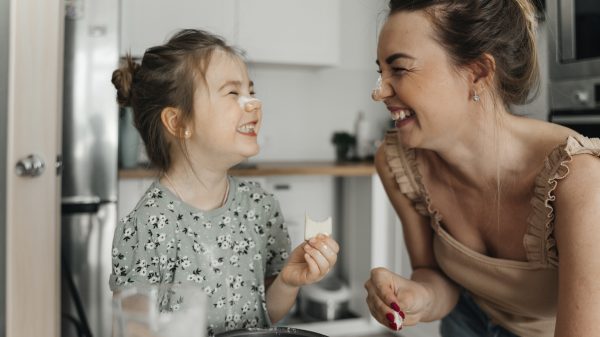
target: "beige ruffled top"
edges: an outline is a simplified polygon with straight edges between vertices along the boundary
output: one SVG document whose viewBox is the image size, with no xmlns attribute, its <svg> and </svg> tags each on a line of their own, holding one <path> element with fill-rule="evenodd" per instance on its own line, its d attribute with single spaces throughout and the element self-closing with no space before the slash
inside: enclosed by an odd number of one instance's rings
<svg viewBox="0 0 600 337">
<path fill-rule="evenodd" d="M 476 252 L 461 244 L 446 232 L 442 226 L 442 216 L 432 207 L 428 193 L 422 182 L 416 161 L 414 150 L 404 148 L 397 142 L 396 130 L 387 132 L 385 143 L 385 151 L 388 163 L 402 193 L 412 200 L 415 209 L 421 214 L 428 217 L 435 233 L 433 247 L 436 260 L 445 274 L 470 292 L 477 303 L 493 320 L 515 334 L 525 337 L 549 337 L 554 335 L 554 330 L 558 291 L 558 253 L 554 236 L 554 213 L 552 203 L 555 199 L 554 191 L 559 181 L 567 176 L 569 172 L 568 164 L 574 155 L 589 154 L 600 156 L 600 139 L 591 139 L 580 135 L 567 137 L 566 142 L 556 147 L 547 157 L 543 168 L 536 178 L 533 197 L 531 201 L 532 209 L 527 223 L 528 229 L 523 239 L 528 261 L 518 261 L 494 258 Z"/>
</svg>

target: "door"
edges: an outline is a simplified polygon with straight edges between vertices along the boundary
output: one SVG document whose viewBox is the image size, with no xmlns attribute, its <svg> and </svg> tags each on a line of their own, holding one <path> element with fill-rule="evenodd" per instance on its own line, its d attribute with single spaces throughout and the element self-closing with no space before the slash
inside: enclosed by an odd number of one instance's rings
<svg viewBox="0 0 600 337">
<path fill-rule="evenodd" d="M 0 0 L 0 116 L 0 165 L 0 229 L 0 245 L 4 250 L 1 260 L 2 303 L 0 335 L 9 337 L 32 336 L 59 337 L 59 244 L 59 179 L 57 175 L 56 160 L 60 147 L 60 115 L 62 91 L 62 64 L 63 0 Z"/>
</svg>

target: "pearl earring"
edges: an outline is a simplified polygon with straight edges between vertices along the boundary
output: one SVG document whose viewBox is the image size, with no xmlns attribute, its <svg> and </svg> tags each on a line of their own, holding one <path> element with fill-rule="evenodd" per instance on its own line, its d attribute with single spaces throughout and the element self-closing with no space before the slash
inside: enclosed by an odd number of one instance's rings
<svg viewBox="0 0 600 337">
<path fill-rule="evenodd" d="M 480 101 L 480 96 L 476 93 L 474 93 L 473 97 L 473 101 L 478 102 Z"/>
<path fill-rule="evenodd" d="M 185 138 L 187 138 L 191 137 L 191 131 L 189 130 L 185 130 L 184 134 Z"/>
</svg>

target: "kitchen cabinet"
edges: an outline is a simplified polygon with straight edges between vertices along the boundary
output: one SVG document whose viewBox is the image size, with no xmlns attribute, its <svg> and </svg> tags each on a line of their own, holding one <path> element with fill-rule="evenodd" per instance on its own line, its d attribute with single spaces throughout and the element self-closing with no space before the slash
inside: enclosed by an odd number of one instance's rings
<svg viewBox="0 0 600 337">
<path fill-rule="evenodd" d="M 339 62 L 340 40 L 340 20 L 341 4 L 339 0 L 257 0 L 247 1 L 241 0 L 239 4 L 239 30 L 236 44 L 247 51 L 247 56 L 250 62 L 265 63 L 299 64 L 320 66 L 335 65 Z"/>
<path fill-rule="evenodd" d="M 124 55 L 129 52 L 134 56 L 141 57 L 146 48 L 163 43 L 176 31 L 183 28 L 196 28 L 208 30 L 224 37 L 228 43 L 238 46 L 245 51 L 248 61 L 252 63 L 305 65 L 314 66 L 332 66 L 338 64 L 340 49 L 340 30 L 341 0 L 213 0 L 209 1 L 177 0 L 166 2 L 162 0 L 122 0 L 121 5 L 121 35 L 120 54 Z"/>
<path fill-rule="evenodd" d="M 121 0 L 121 33 L 120 54 L 124 55 L 129 52 L 134 56 L 141 57 L 147 48 L 156 45 L 166 42 L 170 36 L 180 29 L 187 28 L 204 29 L 222 36 L 228 41 L 234 41 L 234 25 L 236 13 L 236 0 L 214 0 L 208 1 L 186 0 Z"/>
</svg>

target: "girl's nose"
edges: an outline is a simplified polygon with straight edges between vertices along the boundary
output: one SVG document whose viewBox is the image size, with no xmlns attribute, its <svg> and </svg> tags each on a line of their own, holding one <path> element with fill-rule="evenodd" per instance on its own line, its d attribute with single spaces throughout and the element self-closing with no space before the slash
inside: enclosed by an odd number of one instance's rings
<svg viewBox="0 0 600 337">
<path fill-rule="evenodd" d="M 250 100 L 245 104 L 245 110 L 246 112 L 250 112 L 261 109 L 262 107 L 262 102 L 258 99 L 254 98 Z"/>
<path fill-rule="evenodd" d="M 393 90 L 391 86 L 388 81 L 384 79 L 380 76 L 377 81 L 376 85 L 372 92 L 372 99 L 375 101 L 381 101 L 393 95 Z"/>
<path fill-rule="evenodd" d="M 243 96 L 242 96 L 238 98 L 238 102 L 240 106 L 243 110 L 247 112 L 251 112 L 262 108 L 262 103 L 259 99 L 251 97 Z"/>
</svg>

